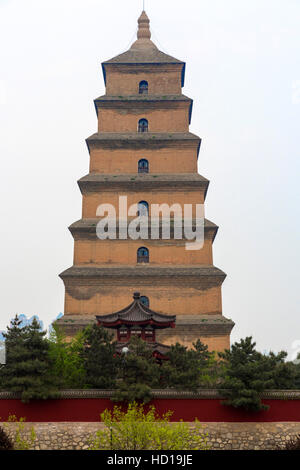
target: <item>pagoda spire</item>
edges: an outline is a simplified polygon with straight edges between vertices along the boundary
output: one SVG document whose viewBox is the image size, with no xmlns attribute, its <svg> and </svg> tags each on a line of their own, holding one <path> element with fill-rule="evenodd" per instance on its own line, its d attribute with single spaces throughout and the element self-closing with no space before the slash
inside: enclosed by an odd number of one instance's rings
<svg viewBox="0 0 300 470">
<path fill-rule="evenodd" d="M 150 21 L 145 11 L 143 10 L 138 20 L 138 27 L 137 38 L 139 39 L 146 38 L 150 39 L 151 38 L 150 25 Z"/>
<path fill-rule="evenodd" d="M 137 40 L 132 44 L 131 49 L 142 49 L 151 48 L 158 49 L 155 45 L 151 40 L 150 21 L 145 11 L 144 9 L 138 19 L 138 23 Z"/>
</svg>

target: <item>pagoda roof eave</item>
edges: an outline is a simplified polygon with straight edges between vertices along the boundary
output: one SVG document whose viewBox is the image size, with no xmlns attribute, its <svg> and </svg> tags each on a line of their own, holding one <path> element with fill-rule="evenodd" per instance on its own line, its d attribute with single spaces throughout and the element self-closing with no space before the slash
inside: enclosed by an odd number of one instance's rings
<svg viewBox="0 0 300 470">
<path fill-rule="evenodd" d="M 116 266 L 98 265 L 91 265 L 73 266 L 60 273 L 59 277 L 64 281 L 65 285 L 73 284 L 79 281 L 82 283 L 88 283 L 92 282 L 97 285 L 105 280 L 118 279 L 126 280 L 131 282 L 135 279 L 140 282 L 141 279 L 149 281 L 149 279 L 158 279 L 162 282 L 169 282 L 169 279 L 179 278 L 183 282 L 196 283 L 198 286 L 199 282 L 203 288 L 220 286 L 224 282 L 226 275 L 222 270 L 212 265 L 200 265 L 186 266 L 188 265 L 164 266 L 160 265 L 154 266 L 141 263 L 140 265 L 120 265 Z"/>
<path fill-rule="evenodd" d="M 148 148 L 150 144 L 153 148 L 157 147 L 160 148 L 164 146 L 177 146 L 179 142 L 185 145 L 197 145 L 197 157 L 199 156 L 201 141 L 200 137 L 190 132 L 128 132 L 124 133 L 116 132 L 96 132 L 88 137 L 85 141 L 89 152 L 91 151 L 91 147 L 96 145 L 100 147 L 111 148 Z"/>
<path fill-rule="evenodd" d="M 102 62 L 102 66 L 111 65 L 153 65 L 170 64 L 185 65 L 185 62 L 175 58 L 169 55 L 164 53 L 156 48 L 154 49 L 144 49 L 138 50 L 130 49 L 112 58 Z"/>
<path fill-rule="evenodd" d="M 183 105 L 185 104 L 189 106 L 189 124 L 191 124 L 193 105 L 193 99 L 190 98 L 182 94 L 176 95 L 166 95 L 162 96 L 156 95 L 140 95 L 116 96 L 104 95 L 99 97 L 94 100 L 94 104 L 97 117 L 98 115 L 98 108 L 101 107 L 116 109 L 114 108 L 124 108 L 125 104 L 127 109 L 130 109 L 130 107 L 141 107 L 144 109 L 155 106 L 156 107 L 158 106 L 170 108 L 174 107 L 174 103 L 178 104 L 179 103 Z"/>
<path fill-rule="evenodd" d="M 112 102 L 150 102 L 152 101 L 157 102 L 157 101 L 161 102 L 176 101 L 189 102 L 193 101 L 192 99 L 183 94 L 160 95 L 142 94 L 136 95 L 125 95 L 121 96 L 117 95 L 102 95 L 94 99 L 94 103 L 103 102 L 103 103 Z"/>
<path fill-rule="evenodd" d="M 86 140 L 87 145 L 90 143 L 101 141 L 113 141 L 117 140 L 121 141 L 123 140 L 130 141 L 151 141 L 155 140 L 164 141 L 194 141 L 198 142 L 202 140 L 200 137 L 190 132 L 146 132 L 142 133 L 136 132 L 97 132 L 88 137 Z"/>
<path fill-rule="evenodd" d="M 173 276 L 184 278 L 213 278 L 222 283 L 226 277 L 226 274 L 218 268 L 212 265 L 195 265 L 191 266 L 183 265 L 164 266 L 160 265 L 155 266 L 151 265 L 145 265 L 141 264 L 140 266 L 130 265 L 118 266 L 96 265 L 88 265 L 77 266 L 75 265 L 62 272 L 59 276 L 64 280 L 80 278 L 81 279 L 90 279 L 94 278 L 100 280 L 104 278 L 147 278 L 152 277 L 163 278 Z"/>
<path fill-rule="evenodd" d="M 114 188 L 126 189 L 133 191 L 142 189 L 145 190 L 147 189 L 152 190 L 155 188 L 167 189 L 172 188 L 176 185 L 180 185 L 180 188 L 187 188 L 193 190 L 198 190 L 202 187 L 205 197 L 209 184 L 209 180 L 197 173 L 157 174 L 137 174 L 108 175 L 91 173 L 77 180 L 79 187 L 82 193 L 87 192 L 93 192 L 106 189 L 110 190 Z"/>
<path fill-rule="evenodd" d="M 208 183 L 209 181 L 208 179 L 198 173 L 160 173 L 144 173 L 110 174 L 94 173 L 90 173 L 80 178 L 78 182 L 101 182 L 109 181 L 109 183 L 116 181 L 121 182 L 126 182 L 130 181 L 133 182 L 133 177 L 137 181 L 143 181 L 141 182 L 149 181 L 154 182 L 158 180 L 161 181 L 168 181 L 189 182 L 199 182 Z"/>
<path fill-rule="evenodd" d="M 132 321 L 124 319 L 119 319 L 115 321 L 109 321 L 109 319 L 104 320 L 102 316 L 96 315 L 97 322 L 104 327 L 113 328 L 118 328 L 123 325 L 130 326 L 142 326 L 144 327 L 149 325 L 155 328 L 159 329 L 170 328 L 168 327 L 175 328 L 176 316 L 168 316 L 171 318 L 167 321 L 163 322 L 159 322 L 151 319 L 143 321 Z M 113 315 L 115 314 L 110 314 Z"/>
<path fill-rule="evenodd" d="M 90 153 L 91 149 L 91 146 L 97 146 L 107 148 L 133 148 L 138 149 L 148 148 L 150 144 L 152 148 L 159 148 L 173 146 L 177 147 L 179 143 L 190 146 L 197 146 L 197 158 L 199 155 L 201 141 L 200 137 L 190 132 L 176 132 L 156 133 L 150 132 L 140 133 L 136 132 L 120 133 L 110 132 L 112 133 L 104 132 L 99 132 L 93 134 L 86 139 L 86 144 Z"/>
<path fill-rule="evenodd" d="M 89 236 L 96 235 L 96 228 L 98 221 L 99 223 L 100 218 L 84 218 L 86 219 L 81 219 L 71 224 L 68 228 L 72 235 L 75 236 L 76 234 L 81 235 L 91 235 Z M 217 233 L 219 227 L 208 219 L 204 219 L 204 231 L 213 231 L 213 241 Z M 194 229 L 196 225 L 196 221 L 194 218 L 192 221 L 192 228 Z M 162 225 L 161 220 L 159 226 L 160 228 Z M 171 234 L 172 232 L 172 223 L 171 225 Z M 119 227 L 117 222 L 117 224 L 117 230 Z"/>
<path fill-rule="evenodd" d="M 91 219 L 82 219 L 75 222 L 68 227 L 69 230 L 75 240 L 81 240 L 85 239 L 94 240 L 98 239 L 97 234 L 97 225 L 101 218 L 93 218 Z M 204 231 L 205 239 L 211 238 L 213 244 L 218 231 L 218 226 L 204 218 Z M 170 223 L 170 239 L 172 240 L 175 235 L 175 225 L 173 220 L 171 218 Z M 151 237 L 151 216 L 148 220 L 148 243 L 152 244 Z M 159 238 L 163 238 L 163 225 L 160 219 L 158 227 L 159 232 L 158 233 Z M 117 220 L 116 227 L 116 238 L 120 240 L 119 236 L 120 232 L 120 226 Z M 184 223 L 182 220 L 182 231 L 183 235 L 182 242 L 184 244 L 187 239 L 184 233 Z M 196 229 L 196 218 L 191 221 L 192 225 L 192 230 L 195 231 Z M 128 219 L 128 225 L 129 223 L 134 217 Z"/>
</svg>

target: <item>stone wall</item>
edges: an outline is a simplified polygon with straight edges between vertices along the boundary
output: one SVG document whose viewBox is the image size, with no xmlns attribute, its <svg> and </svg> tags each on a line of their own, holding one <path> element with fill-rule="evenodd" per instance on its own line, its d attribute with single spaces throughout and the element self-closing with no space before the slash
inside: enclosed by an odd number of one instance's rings
<svg viewBox="0 0 300 470">
<path fill-rule="evenodd" d="M 212 450 L 260 450 L 267 449 L 274 450 L 279 447 L 283 447 L 286 442 L 300 433 L 300 422 L 281 422 L 279 423 L 207 423 L 203 424 L 203 432 L 208 434 L 208 444 Z M 34 428 L 36 435 L 36 439 L 32 449 L 37 450 L 88 450 L 90 438 L 94 435 L 97 430 L 104 427 L 101 423 L 62 423 L 25 423 L 22 434 L 29 439 L 32 427 Z M 7 433 L 14 439 L 17 423 L 5 423 L 4 425 Z"/>
</svg>

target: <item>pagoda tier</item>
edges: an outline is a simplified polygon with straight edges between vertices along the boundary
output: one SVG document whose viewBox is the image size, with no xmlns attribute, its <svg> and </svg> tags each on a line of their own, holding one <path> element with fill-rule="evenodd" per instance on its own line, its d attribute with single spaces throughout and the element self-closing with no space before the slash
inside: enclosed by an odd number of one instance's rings
<svg viewBox="0 0 300 470">
<path fill-rule="evenodd" d="M 156 340 L 167 345 L 174 344 L 179 341 L 189 347 L 199 338 L 213 350 L 217 340 L 219 346 L 218 351 L 228 347 L 228 336 L 234 325 L 232 321 L 227 319 L 222 315 L 221 292 L 221 287 L 226 275 L 220 270 L 212 266 L 183 266 L 140 264 L 142 265 L 108 266 L 77 266 L 69 269 L 60 275 L 64 281 L 66 293 L 65 315 L 58 322 L 64 329 L 67 335 L 71 336 L 80 328 L 94 321 L 95 316 L 101 314 L 108 314 L 128 299 L 128 292 L 138 289 L 149 299 L 151 308 L 157 312 L 169 315 L 176 315 L 177 321 L 176 329 L 157 330 Z"/>
<path fill-rule="evenodd" d="M 213 350 L 216 339 L 225 349 L 227 342 L 227 338 L 231 331 L 234 325 L 233 321 L 228 319 L 221 315 L 184 315 L 176 314 L 176 328 L 155 329 L 155 337 L 158 344 L 163 344 L 166 348 L 170 345 L 179 342 L 184 344 L 189 347 L 199 338 Z M 84 314 L 71 315 L 67 314 L 56 322 L 64 331 L 67 337 L 72 337 L 80 329 L 82 329 L 89 325 L 96 323 L 95 316 Z M 114 338 L 117 342 L 117 330 L 109 328 L 109 331 L 114 333 Z M 123 342 L 122 347 L 127 346 Z"/>
<path fill-rule="evenodd" d="M 117 109 L 138 112 L 139 109 L 143 112 L 149 110 L 153 110 L 157 109 L 162 110 L 167 109 L 171 109 L 175 112 L 181 109 L 186 109 L 188 114 L 188 123 L 191 123 L 193 103 L 192 99 L 183 95 L 169 95 L 165 96 L 153 95 L 148 95 L 118 96 L 111 96 L 105 95 L 94 100 L 95 109 L 98 116 L 102 109 Z"/>
<path fill-rule="evenodd" d="M 149 174 L 157 175 L 162 174 L 197 174 L 197 161 L 201 143 L 201 139 L 197 136 L 188 132 L 152 132 L 150 128 L 149 131 L 140 133 L 136 132 L 99 132 L 89 137 L 86 141 L 90 155 L 90 173 L 101 174 L 112 174 L 116 175 L 137 174 L 137 162 L 142 156 L 148 160 L 150 165 Z"/>
<path fill-rule="evenodd" d="M 136 265 L 137 259 L 136 254 L 142 243 L 148 249 L 151 256 L 151 265 L 161 265 L 163 259 L 165 263 L 173 266 L 179 264 L 184 265 L 188 264 L 195 265 L 202 265 L 206 266 L 212 264 L 212 247 L 218 228 L 215 224 L 205 219 L 203 228 L 204 236 L 203 248 L 199 250 L 186 252 L 185 246 L 189 241 L 185 232 L 185 224 L 181 220 L 181 225 L 173 218 L 167 223 L 170 234 L 170 238 L 167 243 L 163 238 L 166 225 L 162 223 L 162 219 L 156 219 L 148 218 L 146 232 L 148 231 L 148 239 L 144 240 L 122 239 L 122 232 L 119 230 L 128 230 L 132 217 L 129 217 L 127 221 L 127 228 L 116 223 L 116 228 L 115 239 L 102 240 L 100 244 L 97 235 L 97 225 L 100 219 L 81 219 L 70 226 L 69 229 L 73 236 L 75 245 L 74 258 L 74 265 L 79 266 L 93 266 L 102 265 L 107 266 L 107 259 L 110 259 L 110 265 Z M 196 230 L 196 222 L 193 218 L 190 222 L 193 232 Z M 182 239 L 175 239 L 175 233 L 178 233 L 179 228 L 182 234 Z M 155 239 L 152 239 L 153 230 L 155 230 Z"/>
</svg>

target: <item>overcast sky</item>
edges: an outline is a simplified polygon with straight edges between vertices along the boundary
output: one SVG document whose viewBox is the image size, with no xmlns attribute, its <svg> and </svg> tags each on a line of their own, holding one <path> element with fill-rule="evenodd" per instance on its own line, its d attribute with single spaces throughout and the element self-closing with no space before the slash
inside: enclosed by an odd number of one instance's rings
<svg viewBox="0 0 300 470">
<path fill-rule="evenodd" d="M 299 30 L 300 0 L 146 0 L 146 10 L 151 20 L 152 38 L 160 50 L 187 62 L 185 94 L 194 99 L 191 131 L 203 138 L 199 161 L 199 172 L 211 181 L 206 202 L 206 216 L 220 227 L 214 246 L 214 263 L 228 274 L 223 286 L 223 313 L 237 323 L 231 336 L 233 341 L 252 334 L 260 350 L 288 350 L 290 354 L 300 349 L 299 248 L 299 193 L 300 39 Z M 1 204 L 0 208 L 1 292 L 0 329 L 4 329 L 15 313 L 37 314 L 47 326 L 63 309 L 64 289 L 58 274 L 72 264 L 73 240 L 66 227 L 81 217 L 81 196 L 76 181 L 88 172 L 89 156 L 84 139 L 95 132 L 97 125 L 93 99 L 105 93 L 100 63 L 128 49 L 135 36 L 138 17 L 142 9 L 142 0 L 0 0 L 0 100 Z"/>
</svg>

